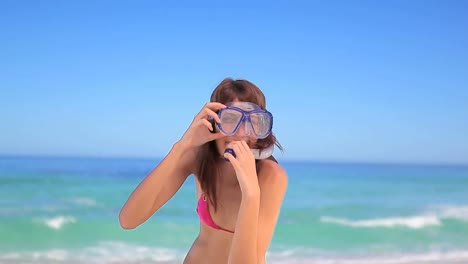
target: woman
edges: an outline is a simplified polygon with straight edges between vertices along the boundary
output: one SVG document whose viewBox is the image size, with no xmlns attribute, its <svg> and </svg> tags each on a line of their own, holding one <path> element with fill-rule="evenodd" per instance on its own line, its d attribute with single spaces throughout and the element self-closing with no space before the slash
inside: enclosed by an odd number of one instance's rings
<svg viewBox="0 0 468 264">
<path fill-rule="evenodd" d="M 194 174 L 196 179 L 196 191 L 198 199 L 197 211 L 200 217 L 200 232 L 184 260 L 185 264 L 214 263 L 265 263 L 265 256 L 273 235 L 287 186 L 287 174 L 272 156 L 265 158 L 261 156 L 268 156 L 275 144 L 282 149 L 271 132 L 273 120 L 272 116 L 266 109 L 265 97 L 258 87 L 246 80 L 234 80 L 229 78 L 222 81 L 213 92 L 210 100 L 194 118 L 189 128 L 161 162 L 135 189 L 121 210 L 119 217 L 121 226 L 126 229 L 136 228 L 151 216 L 176 193 L 189 175 Z"/>
</svg>

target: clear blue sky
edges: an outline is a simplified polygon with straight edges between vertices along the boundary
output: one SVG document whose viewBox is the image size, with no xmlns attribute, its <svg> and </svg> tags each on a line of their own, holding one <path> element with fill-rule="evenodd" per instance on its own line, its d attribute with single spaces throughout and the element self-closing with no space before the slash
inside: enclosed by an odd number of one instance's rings
<svg viewBox="0 0 468 264">
<path fill-rule="evenodd" d="M 0 153 L 6 155 L 45 155 L 131 157 L 162 157 L 181 136 L 217 84 L 225 77 L 244 78 L 256 83 L 266 94 L 268 107 L 275 117 L 274 131 L 286 151 L 282 154 L 276 153 L 279 159 L 290 160 L 443 163 L 468 163 L 468 1 L 293 1 L 263 2 L 233 1 L 229 2 L 153 1 L 0 1 Z"/>
</svg>

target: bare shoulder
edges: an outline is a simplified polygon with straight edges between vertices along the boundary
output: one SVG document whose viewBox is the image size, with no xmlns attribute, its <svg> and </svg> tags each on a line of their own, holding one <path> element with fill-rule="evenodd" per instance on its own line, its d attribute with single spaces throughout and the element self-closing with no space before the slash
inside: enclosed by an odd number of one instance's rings
<svg viewBox="0 0 468 264">
<path fill-rule="evenodd" d="M 288 183 L 288 178 L 287 173 L 281 165 L 274 161 L 266 159 L 267 160 L 262 160 L 259 164 L 258 176 L 260 188 L 265 187 L 271 188 L 272 187 L 277 190 L 286 188 Z"/>
</svg>

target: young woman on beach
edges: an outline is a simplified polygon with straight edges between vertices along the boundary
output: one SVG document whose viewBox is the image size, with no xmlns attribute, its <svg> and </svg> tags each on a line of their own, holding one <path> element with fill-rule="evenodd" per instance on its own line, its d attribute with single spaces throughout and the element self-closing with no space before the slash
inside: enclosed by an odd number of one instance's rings
<svg viewBox="0 0 468 264">
<path fill-rule="evenodd" d="M 120 224 L 125 229 L 136 228 L 150 217 L 176 193 L 189 175 L 195 174 L 198 201 L 196 209 L 200 218 L 200 232 L 191 247 L 184 260 L 184 264 L 219 263 L 240 263 L 244 264 L 255 263 L 265 263 L 265 256 L 272 238 L 287 187 L 287 175 L 285 171 L 271 155 L 274 145 L 282 149 L 272 132 L 273 116 L 266 109 L 265 96 L 257 86 L 246 80 L 234 80 L 229 78 L 222 81 L 212 93 L 210 102 L 206 103 L 201 110 L 194 118 L 191 124 L 179 141 L 175 143 L 170 151 L 154 170 L 138 185 L 122 208 L 119 217 Z"/>
</svg>

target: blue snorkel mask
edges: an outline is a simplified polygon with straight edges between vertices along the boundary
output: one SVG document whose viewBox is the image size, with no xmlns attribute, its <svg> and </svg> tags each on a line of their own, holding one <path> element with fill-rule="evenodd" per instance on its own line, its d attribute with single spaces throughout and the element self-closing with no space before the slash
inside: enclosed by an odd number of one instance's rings
<svg viewBox="0 0 468 264">
<path fill-rule="evenodd" d="M 219 123 L 214 123 L 214 119 L 211 119 L 218 131 L 225 135 L 230 136 L 235 135 L 242 126 L 244 129 L 244 136 L 252 136 L 258 139 L 263 139 L 270 135 L 272 131 L 273 121 L 273 116 L 269 111 L 262 109 L 256 104 L 249 102 L 233 102 L 226 104 L 226 108 L 218 110 L 217 114 L 221 122 Z M 274 150 L 274 145 L 262 150 L 256 149 L 251 149 L 256 159 L 265 159 L 271 156 Z M 224 152 L 228 152 L 234 156 L 236 156 L 233 149 L 227 148 Z M 225 158 L 226 162 L 230 160 Z"/>
<path fill-rule="evenodd" d="M 215 124 L 218 130 L 225 135 L 230 136 L 236 134 L 239 129 L 244 125 L 244 133 L 248 136 L 253 135 L 255 138 L 260 139 L 266 138 L 271 133 L 273 124 L 273 116 L 269 111 L 262 109 L 256 104 L 249 102 L 232 102 L 226 105 L 228 107 L 218 110 L 218 116 L 222 122 Z"/>
</svg>

